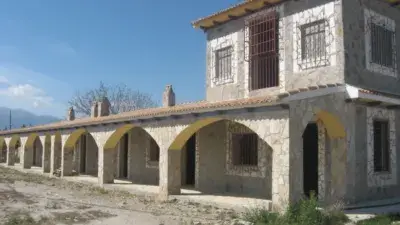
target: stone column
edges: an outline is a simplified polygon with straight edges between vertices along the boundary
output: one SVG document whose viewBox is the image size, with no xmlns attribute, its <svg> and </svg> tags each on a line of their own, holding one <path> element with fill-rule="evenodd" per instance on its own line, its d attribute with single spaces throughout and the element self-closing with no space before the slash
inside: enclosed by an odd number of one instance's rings
<svg viewBox="0 0 400 225">
<path fill-rule="evenodd" d="M 30 169 L 32 167 L 33 161 L 33 146 L 35 143 L 33 142 L 32 146 L 27 146 L 27 143 L 28 137 L 22 137 L 20 138 L 21 142 L 21 151 L 22 155 L 20 156 L 22 167 L 22 168 L 26 169 Z"/>
<path fill-rule="evenodd" d="M 15 151 L 14 147 L 11 147 L 10 144 L 11 138 L 5 138 L 5 140 L 4 140 L 7 146 L 7 151 L 6 155 L 7 153 L 6 164 L 7 166 L 11 166 L 14 165 L 15 161 L 15 156 L 14 151 Z"/>
<path fill-rule="evenodd" d="M 40 135 L 40 140 L 42 144 L 43 149 L 42 150 L 42 165 L 43 173 L 49 173 L 50 171 L 50 161 L 51 147 L 51 143 L 47 140 L 46 139 L 46 135 L 42 135 L 41 137 Z"/>
<path fill-rule="evenodd" d="M 99 146 L 98 165 L 98 177 L 99 185 L 103 187 L 103 184 L 112 183 L 114 183 L 114 178 L 115 160 L 114 149 L 104 149 L 101 145 L 101 149 Z"/>
<path fill-rule="evenodd" d="M 50 163 L 50 173 L 52 174 L 58 169 L 61 167 L 60 159 L 61 157 L 61 151 L 62 145 L 61 138 L 56 138 L 56 135 L 52 135 L 51 138 L 51 144 Z"/>
<path fill-rule="evenodd" d="M 160 200 L 167 200 L 169 195 L 176 195 L 181 193 L 181 150 L 169 150 L 163 146 L 160 146 L 160 150 L 159 175 L 160 179 L 159 184 L 159 196 Z"/>
</svg>

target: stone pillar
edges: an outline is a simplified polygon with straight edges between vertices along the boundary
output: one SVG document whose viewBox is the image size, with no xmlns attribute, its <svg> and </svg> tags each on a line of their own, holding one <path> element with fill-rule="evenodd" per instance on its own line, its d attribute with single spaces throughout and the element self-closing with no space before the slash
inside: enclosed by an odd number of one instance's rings
<svg viewBox="0 0 400 225">
<path fill-rule="evenodd" d="M 112 183 L 114 183 L 114 178 L 115 160 L 114 149 L 104 149 L 101 145 L 101 149 L 99 146 L 98 169 L 98 177 L 99 185 L 103 187 L 103 184 Z"/>
<path fill-rule="evenodd" d="M 68 117 L 66 117 L 68 121 L 72 121 L 75 120 L 75 113 L 73 107 L 71 107 L 68 109 L 67 116 Z"/>
<path fill-rule="evenodd" d="M 22 166 L 22 168 L 26 169 L 30 169 L 32 167 L 33 161 L 33 148 L 35 143 L 33 142 L 32 146 L 28 146 L 26 145 L 27 143 L 28 137 L 22 137 L 20 138 L 21 142 L 21 153 L 22 153 L 20 157 Z"/>
<path fill-rule="evenodd" d="M 98 116 L 98 103 L 99 102 L 95 101 L 92 103 L 91 110 L 91 117 L 94 118 Z"/>
<path fill-rule="evenodd" d="M 56 135 L 52 135 L 51 138 L 51 144 L 50 163 L 50 173 L 53 174 L 56 170 L 60 169 L 61 165 L 60 161 L 61 157 L 61 149 L 62 147 L 61 138 L 56 138 Z"/>
<path fill-rule="evenodd" d="M 68 148 L 64 147 L 63 146 L 62 151 L 61 172 L 61 176 L 70 176 L 72 175 L 73 165 L 73 153 L 74 149 L 72 148 Z"/>
<path fill-rule="evenodd" d="M 4 140 L 7 146 L 7 151 L 6 155 L 7 153 L 6 164 L 7 166 L 11 166 L 14 165 L 15 161 L 15 155 L 14 150 L 15 152 L 14 146 L 10 146 L 10 144 L 11 138 L 5 138 Z"/>
<path fill-rule="evenodd" d="M 159 184 L 159 196 L 160 200 L 167 200 L 169 195 L 177 195 L 181 193 L 181 150 L 168 150 L 167 148 L 160 146 L 160 151 L 159 174 L 160 179 Z"/>
<path fill-rule="evenodd" d="M 176 106 L 175 105 L 175 94 L 172 88 L 172 85 L 167 85 L 164 91 L 163 95 L 163 99 L 162 103 L 164 107 Z"/>
<path fill-rule="evenodd" d="M 43 173 L 48 173 L 50 172 L 50 168 L 51 148 L 51 140 L 49 141 L 48 139 L 52 138 L 49 136 L 48 135 L 46 139 L 46 135 L 41 135 L 40 138 L 43 147 L 42 158 L 42 165 Z"/>
</svg>

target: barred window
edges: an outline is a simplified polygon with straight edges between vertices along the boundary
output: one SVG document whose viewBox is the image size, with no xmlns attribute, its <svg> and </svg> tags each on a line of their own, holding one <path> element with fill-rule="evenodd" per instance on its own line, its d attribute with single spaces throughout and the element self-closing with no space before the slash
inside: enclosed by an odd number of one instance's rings
<svg viewBox="0 0 400 225">
<path fill-rule="evenodd" d="M 152 138 L 151 137 L 150 144 L 149 153 L 149 157 L 150 161 L 158 162 L 159 160 L 160 150 L 158 145 L 154 139 Z"/>
<path fill-rule="evenodd" d="M 315 66 L 322 66 L 326 64 L 327 55 L 326 46 L 327 48 L 326 39 L 326 20 L 319 20 L 314 22 L 303 25 L 300 27 L 301 33 L 301 56 L 302 60 L 306 63 L 310 62 Z"/>
<path fill-rule="evenodd" d="M 375 24 L 376 23 L 370 22 L 371 40 L 371 59 L 372 63 L 375 63 L 386 67 L 393 68 L 395 64 L 394 59 L 395 61 L 394 52 L 394 44 L 395 32 L 390 30 L 383 26 Z"/>
<path fill-rule="evenodd" d="M 257 166 L 258 164 L 258 135 L 255 133 L 233 133 L 232 136 L 232 157 L 233 155 L 232 161 L 234 165 L 240 165 L 238 166 L 244 165 L 249 166 Z"/>
<path fill-rule="evenodd" d="M 377 172 L 389 172 L 390 168 L 390 162 L 389 139 L 389 125 L 388 121 L 382 120 L 376 120 L 373 122 L 374 154 L 374 171 Z"/>
<path fill-rule="evenodd" d="M 228 80 L 232 79 L 232 53 L 233 49 L 232 46 L 230 46 L 217 50 L 216 53 L 216 70 L 215 81 L 221 81 Z"/>
<path fill-rule="evenodd" d="M 279 86 L 279 50 L 278 45 L 279 37 L 278 22 L 279 22 L 277 13 L 275 11 L 262 16 L 260 16 L 248 22 L 247 27 L 248 25 L 249 57 L 250 60 L 249 65 L 249 69 L 250 89 L 253 90 Z"/>
</svg>

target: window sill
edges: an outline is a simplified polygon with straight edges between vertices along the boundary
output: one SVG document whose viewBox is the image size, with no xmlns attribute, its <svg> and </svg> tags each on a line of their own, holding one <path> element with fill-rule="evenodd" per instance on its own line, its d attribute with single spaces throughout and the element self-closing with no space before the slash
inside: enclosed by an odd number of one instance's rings
<svg viewBox="0 0 400 225">
<path fill-rule="evenodd" d="M 311 60 L 317 61 L 320 63 L 310 62 L 309 61 L 310 59 L 302 60 L 298 60 L 298 68 L 302 71 L 313 69 L 317 69 L 317 68 L 329 66 L 330 64 L 328 59 L 316 58 L 318 59 L 313 59 Z"/>
<path fill-rule="evenodd" d="M 239 176 L 246 177 L 263 177 L 262 171 L 261 170 L 258 166 L 242 165 L 234 165 L 232 164 L 228 166 L 227 171 L 227 175 Z"/>
<path fill-rule="evenodd" d="M 159 161 L 147 161 L 146 166 L 148 168 L 158 168 L 159 166 Z"/>
<path fill-rule="evenodd" d="M 388 76 L 392 77 L 397 78 L 397 70 L 396 70 L 392 68 L 388 67 L 378 64 L 371 62 L 368 65 L 367 69 L 372 72 L 377 73 Z"/>
<path fill-rule="evenodd" d="M 232 79 L 228 79 L 222 80 L 222 79 L 220 80 L 214 80 L 213 83 L 214 86 L 220 86 L 228 84 L 234 83 L 234 80 Z"/>
</svg>

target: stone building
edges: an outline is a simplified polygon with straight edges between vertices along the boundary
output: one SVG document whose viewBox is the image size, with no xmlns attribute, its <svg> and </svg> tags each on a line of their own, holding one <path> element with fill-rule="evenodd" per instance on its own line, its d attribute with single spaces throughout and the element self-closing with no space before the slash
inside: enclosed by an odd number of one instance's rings
<svg viewBox="0 0 400 225">
<path fill-rule="evenodd" d="M 57 123 L 0 132 L 2 154 L 6 154 L 6 165 L 15 165 L 15 154 L 17 143 L 21 144 L 20 164 L 24 169 L 39 165 L 45 173 L 52 173 L 60 167 L 62 176 L 70 176 L 76 173 L 97 176 L 99 184 L 113 183 L 115 179 L 125 179 L 134 183 L 158 185 L 161 198 L 180 193 L 182 187 L 191 187 L 205 193 L 243 196 L 267 199 L 278 209 L 314 192 L 322 205 L 340 201 L 353 203 L 399 196 L 400 156 L 397 152 L 400 145 L 400 84 L 398 67 L 400 59 L 395 53 L 399 52 L 400 0 L 248 0 L 194 22 L 192 26 L 204 30 L 207 40 L 206 100 L 193 103 L 177 104 L 172 86 L 168 85 L 163 94 L 163 105 L 157 108 L 143 109 L 114 115 L 110 113 L 110 104 L 106 98 L 93 103 L 91 117 L 78 119 L 70 108 L 66 120 Z"/>
</svg>

